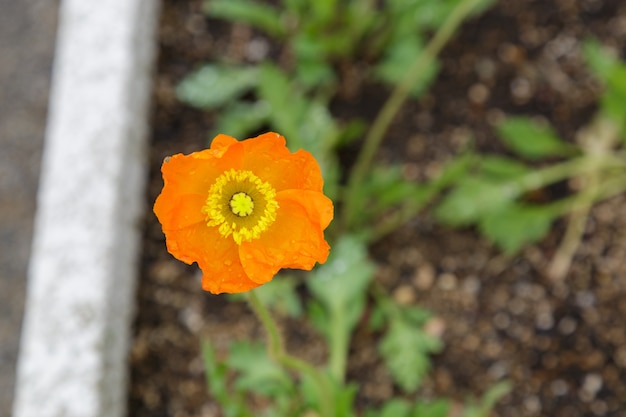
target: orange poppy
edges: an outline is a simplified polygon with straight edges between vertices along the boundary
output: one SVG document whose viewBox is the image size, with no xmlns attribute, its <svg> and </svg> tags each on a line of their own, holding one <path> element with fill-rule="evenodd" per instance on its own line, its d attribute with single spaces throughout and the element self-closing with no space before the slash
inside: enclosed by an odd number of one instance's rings
<svg viewBox="0 0 626 417">
<path fill-rule="evenodd" d="M 323 181 L 319 165 L 309 152 L 302 150 L 292 153 L 286 148 L 284 136 L 274 133 L 266 133 L 255 138 L 239 141 L 229 136 L 221 134 L 215 137 L 209 149 L 187 155 L 179 154 L 166 158 L 162 166 L 164 186 L 154 205 L 154 211 L 162 226 L 168 250 L 173 256 L 188 264 L 197 262 L 203 273 L 202 288 L 216 294 L 224 292 L 233 293 L 244 292 L 268 282 L 282 268 L 312 269 L 316 262 L 325 263 L 330 249 L 322 234 L 333 218 L 333 203 L 322 193 Z"/>
</svg>

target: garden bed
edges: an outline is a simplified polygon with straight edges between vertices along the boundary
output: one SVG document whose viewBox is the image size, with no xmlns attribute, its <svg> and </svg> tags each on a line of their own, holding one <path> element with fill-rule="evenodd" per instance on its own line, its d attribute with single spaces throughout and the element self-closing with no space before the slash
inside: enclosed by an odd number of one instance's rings
<svg viewBox="0 0 626 417">
<path fill-rule="evenodd" d="M 626 304 L 626 198 L 622 195 L 594 206 L 587 221 L 583 240 L 568 274 L 561 281 L 547 278 L 545 271 L 563 236 L 565 223 L 559 220 L 545 239 L 514 257 L 506 257 L 472 229 L 451 229 L 435 222 L 427 210 L 392 234 L 373 245 L 371 255 L 378 265 L 376 279 L 400 303 L 421 305 L 435 313 L 432 332 L 442 332 L 446 348 L 433 358 L 434 367 L 420 391 L 425 396 L 449 396 L 461 402 L 468 395 L 478 396 L 497 381 L 509 379 L 515 389 L 500 401 L 492 415 L 502 417 L 564 416 L 618 416 L 626 409 L 626 337 L 623 328 Z M 442 66 L 436 81 L 420 102 L 408 102 L 397 117 L 377 156 L 380 161 L 401 163 L 405 177 L 419 181 L 430 179 L 447 160 L 466 146 L 471 134 L 477 151 L 507 153 L 495 136 L 494 124 L 505 115 L 541 116 L 550 121 L 562 137 L 573 142 L 576 131 L 589 121 L 597 107 L 599 89 L 583 63 L 579 50 L 581 41 L 591 36 L 623 53 L 626 49 L 626 5 L 619 1 L 530 1 L 504 0 L 481 16 L 465 23 L 441 55 Z M 130 416 L 221 416 L 219 409 L 207 394 L 200 352 L 200 340 L 207 336 L 218 350 L 223 352 L 231 341 L 246 338 L 261 339 L 264 332 L 246 305 L 201 291 L 198 267 L 181 264 L 167 253 L 161 228 L 150 210 L 145 215 L 144 250 L 131 357 Z M 206 147 L 216 116 L 189 108 L 176 99 L 174 87 L 186 75 L 204 62 L 217 59 L 241 62 L 251 58 L 249 44 L 262 38 L 260 34 L 246 27 L 205 18 L 199 1 L 164 1 L 160 27 L 160 56 L 154 85 L 148 204 L 152 205 L 161 188 L 160 166 L 165 155 L 193 152 Z M 360 384 L 357 407 L 374 406 L 399 392 L 374 354 L 378 335 L 361 326 L 352 344 L 347 378 Z M 382 86 L 365 84 L 332 104 L 334 114 L 372 119 L 390 92 Z M 295 319 L 283 319 L 289 352 L 322 364 L 326 354 L 323 343 L 313 329 Z M 536 198 L 548 200 L 568 192 L 568 184 L 560 184 Z M 352 164 L 355 148 L 348 148 L 341 153 L 343 166 Z"/>
</svg>

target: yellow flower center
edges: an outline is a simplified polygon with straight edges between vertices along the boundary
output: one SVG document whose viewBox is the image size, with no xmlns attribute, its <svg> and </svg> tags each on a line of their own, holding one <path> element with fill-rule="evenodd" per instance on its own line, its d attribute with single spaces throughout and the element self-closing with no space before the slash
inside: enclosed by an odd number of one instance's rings
<svg viewBox="0 0 626 417">
<path fill-rule="evenodd" d="M 254 203 L 251 197 L 244 192 L 240 192 L 233 195 L 230 200 L 229 203 L 230 208 L 233 213 L 241 217 L 245 217 L 251 215 L 254 209 Z"/>
<path fill-rule="evenodd" d="M 270 184 L 261 180 L 250 171 L 230 169 L 219 176 L 209 190 L 208 197 L 201 211 L 207 215 L 207 226 L 212 227 L 217 227 L 221 235 L 225 237 L 232 235 L 234 240 L 237 244 L 259 238 L 264 231 L 275 221 L 278 204 L 275 198 L 276 192 Z"/>
</svg>

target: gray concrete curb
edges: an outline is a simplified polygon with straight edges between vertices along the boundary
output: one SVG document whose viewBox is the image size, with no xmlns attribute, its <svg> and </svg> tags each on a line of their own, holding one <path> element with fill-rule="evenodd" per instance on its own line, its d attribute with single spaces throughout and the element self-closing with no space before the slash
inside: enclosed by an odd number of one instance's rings
<svg viewBox="0 0 626 417">
<path fill-rule="evenodd" d="M 140 231 L 138 225 L 144 196 L 146 132 L 152 63 L 156 40 L 158 0 L 109 0 L 95 3 L 81 0 L 64 0 L 61 5 L 48 124 L 42 166 L 33 244 L 27 287 L 26 307 L 18 365 L 16 392 L 13 411 L 15 417 L 121 417 L 125 411 L 126 380 L 130 322 L 136 277 Z"/>
</svg>

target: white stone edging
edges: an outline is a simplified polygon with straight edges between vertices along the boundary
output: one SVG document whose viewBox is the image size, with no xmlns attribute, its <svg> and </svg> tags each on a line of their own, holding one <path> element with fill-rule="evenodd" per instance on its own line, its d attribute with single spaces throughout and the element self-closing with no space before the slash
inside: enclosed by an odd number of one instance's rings
<svg viewBox="0 0 626 417">
<path fill-rule="evenodd" d="M 125 412 L 126 398 L 127 358 L 140 240 L 139 220 L 142 213 L 146 170 L 146 136 L 153 57 L 156 46 L 156 34 L 159 0 L 108 0 L 97 2 L 66 0 L 61 2 L 50 106 L 39 188 L 34 238 L 27 285 L 27 294 L 13 410 L 13 417 L 121 417 Z"/>
</svg>

